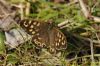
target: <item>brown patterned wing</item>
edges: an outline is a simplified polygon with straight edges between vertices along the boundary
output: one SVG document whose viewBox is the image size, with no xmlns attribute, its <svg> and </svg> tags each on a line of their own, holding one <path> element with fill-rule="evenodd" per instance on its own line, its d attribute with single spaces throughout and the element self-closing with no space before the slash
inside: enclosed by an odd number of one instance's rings
<svg viewBox="0 0 100 66">
<path fill-rule="evenodd" d="M 46 22 L 40 22 L 33 20 L 22 20 L 20 23 L 21 27 L 29 34 L 32 35 L 33 39 L 32 37 L 32 41 L 37 45 L 35 46 L 42 48 L 43 47 L 48 48 L 50 52 L 53 52 L 61 50 L 66 48 L 66 39 L 64 35 L 58 28 L 54 27 L 49 27 L 52 25 Z"/>
<path fill-rule="evenodd" d="M 67 45 L 66 47 L 67 43 L 66 45 L 67 42 L 66 37 L 64 35 L 58 28 L 54 27 L 50 32 L 49 37 L 50 35 L 50 44 L 51 46 L 50 51 L 53 52 L 61 50 L 66 49 Z"/>
<path fill-rule="evenodd" d="M 45 47 L 47 48 L 49 44 L 49 36 L 47 30 L 48 30 L 47 25 L 47 23 L 41 22 L 39 22 L 35 20 L 23 20 L 20 22 L 20 26 L 29 34 L 32 35 L 33 39 L 32 37 L 32 41 L 36 44 L 37 47 L 42 47 L 40 48 Z"/>
</svg>

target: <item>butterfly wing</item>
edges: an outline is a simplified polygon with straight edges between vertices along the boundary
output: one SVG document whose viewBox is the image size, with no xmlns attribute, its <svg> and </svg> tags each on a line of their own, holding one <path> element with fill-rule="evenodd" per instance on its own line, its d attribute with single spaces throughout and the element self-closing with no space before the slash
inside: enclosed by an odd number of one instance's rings
<svg viewBox="0 0 100 66">
<path fill-rule="evenodd" d="M 54 27 L 50 27 L 50 24 L 49 24 L 45 22 L 40 22 L 33 20 L 22 20 L 20 23 L 21 27 L 29 34 L 32 35 L 32 40 L 36 45 L 36 47 L 40 47 L 40 48 L 44 47 L 48 48 L 50 52 L 53 52 L 61 50 L 66 48 L 66 39 L 64 35 L 58 28 Z"/>
<path fill-rule="evenodd" d="M 47 24 L 48 23 L 40 22 L 39 22 L 35 20 L 29 20 L 25 19 L 27 20 L 22 20 L 20 23 L 21 27 L 29 34 L 32 35 L 32 40 L 36 45 L 38 47 L 43 48 L 41 47 L 46 47 L 47 48 L 49 44 L 49 40 L 48 36 L 49 38 L 48 34 L 47 29 L 48 31 Z"/>
<path fill-rule="evenodd" d="M 50 50 L 55 52 L 55 49 L 57 51 L 61 50 L 66 49 L 67 45 L 66 47 L 67 43 L 66 45 L 66 37 L 64 35 L 58 28 L 54 27 L 50 32 L 49 37 L 50 35 L 50 43 L 51 47 Z"/>
</svg>

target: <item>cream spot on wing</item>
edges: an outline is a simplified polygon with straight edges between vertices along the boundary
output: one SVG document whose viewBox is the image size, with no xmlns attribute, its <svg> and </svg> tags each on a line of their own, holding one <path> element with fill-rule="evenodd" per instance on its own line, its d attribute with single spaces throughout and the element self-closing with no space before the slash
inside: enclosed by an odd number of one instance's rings
<svg viewBox="0 0 100 66">
<path fill-rule="evenodd" d="M 32 32 L 33 30 L 34 29 L 29 29 L 29 32 Z"/>
<path fill-rule="evenodd" d="M 55 43 L 57 47 L 58 44 L 59 43 Z"/>
<path fill-rule="evenodd" d="M 41 43 L 42 48 L 45 44 L 43 43 Z"/>
<path fill-rule="evenodd" d="M 36 25 L 37 23 L 38 22 L 33 22 L 33 25 Z"/>
<path fill-rule="evenodd" d="M 37 39 L 34 39 L 34 41 L 37 45 L 38 43 Z"/>
<path fill-rule="evenodd" d="M 50 52 L 54 52 L 55 50 L 56 49 L 50 48 Z"/>
<path fill-rule="evenodd" d="M 66 41 L 64 41 L 63 40 L 62 45 L 65 45 Z"/>
<path fill-rule="evenodd" d="M 39 41 L 37 44 L 42 47 L 42 45 Z"/>
<path fill-rule="evenodd" d="M 38 40 L 34 39 L 34 42 Z"/>
<path fill-rule="evenodd" d="M 61 42 L 61 39 L 57 40 L 60 42 Z"/>
<path fill-rule="evenodd" d="M 56 43 L 56 46 L 59 46 L 59 43 Z"/>
<path fill-rule="evenodd" d="M 29 23 L 30 25 L 32 21 L 30 19 Z"/>
<path fill-rule="evenodd" d="M 35 31 L 32 31 L 32 34 L 35 34 Z"/>
<path fill-rule="evenodd" d="M 31 35 L 33 37 L 36 35 Z"/>
<path fill-rule="evenodd" d="M 40 26 L 40 23 L 38 23 L 37 26 Z"/>
<path fill-rule="evenodd" d="M 41 45 L 41 43 L 36 39 L 34 39 L 34 41 L 37 45 Z"/>
<path fill-rule="evenodd" d="M 58 42 L 58 47 L 60 45 Z"/>
<path fill-rule="evenodd" d="M 38 36 L 39 36 L 39 33 L 35 34 Z"/>
<path fill-rule="evenodd" d="M 64 45 L 63 41 L 61 44 Z"/>
<path fill-rule="evenodd" d="M 46 44 L 40 42 L 36 39 L 34 39 L 35 44 L 36 44 L 41 47 L 42 47 Z"/>
<path fill-rule="evenodd" d="M 44 43 L 42 43 L 43 47 L 45 47 L 47 45 Z"/>
<path fill-rule="evenodd" d="M 57 36 L 58 38 L 60 34 L 60 33 L 58 31 Z"/>
<path fill-rule="evenodd" d="M 39 40 L 43 39 L 39 37 L 38 37 Z"/>
<path fill-rule="evenodd" d="M 33 24 L 32 26 L 31 24 L 30 28 L 34 28 Z"/>
<path fill-rule="evenodd" d="M 63 35 L 59 34 L 59 38 L 63 37 L 61 36 Z"/>
<path fill-rule="evenodd" d="M 64 41 L 60 43 L 62 44 L 60 45 L 65 45 L 66 42 Z"/>
<path fill-rule="evenodd" d="M 62 35 L 61 40 L 64 40 L 64 37 Z"/>
<path fill-rule="evenodd" d="M 28 27 L 28 25 L 25 20 L 24 25 L 26 27 Z"/>
</svg>

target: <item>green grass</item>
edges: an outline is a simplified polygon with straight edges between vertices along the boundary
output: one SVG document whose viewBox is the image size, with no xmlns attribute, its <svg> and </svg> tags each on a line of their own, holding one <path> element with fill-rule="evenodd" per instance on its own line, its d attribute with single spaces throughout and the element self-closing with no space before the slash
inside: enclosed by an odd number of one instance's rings
<svg viewBox="0 0 100 66">
<path fill-rule="evenodd" d="M 29 41 L 21 45 L 14 49 L 9 49 L 9 47 L 7 46 L 5 46 L 4 42 L 5 38 L 4 37 L 4 33 L 0 32 L 0 66 L 2 65 L 5 66 L 16 66 L 20 65 L 25 66 L 59 66 L 100 66 L 100 55 L 99 48 L 95 45 L 100 45 L 96 43 L 94 43 L 94 48 L 93 46 L 94 52 L 94 60 L 91 60 L 91 55 L 90 50 L 91 52 L 90 46 L 90 42 L 86 39 L 88 38 L 92 40 L 100 41 L 99 40 L 99 36 L 98 34 L 99 30 L 95 29 L 93 25 L 95 24 L 100 26 L 98 23 L 94 23 L 94 22 L 89 20 L 84 17 L 80 7 L 79 4 L 74 4 L 67 6 L 65 5 L 67 4 L 57 4 L 50 2 L 45 1 L 47 0 L 39 0 L 35 2 L 30 1 L 31 9 L 29 15 L 25 15 L 25 9 L 24 12 L 24 17 L 29 18 L 42 20 L 47 21 L 51 19 L 55 22 L 56 25 L 66 20 L 67 20 L 71 21 L 67 24 L 68 26 L 66 28 L 62 29 L 62 30 L 67 38 L 67 44 L 68 46 L 66 50 L 60 54 L 58 54 L 54 55 L 50 53 L 44 48 L 40 49 L 36 49 L 36 47 L 33 43 Z M 12 5 L 13 2 L 13 4 L 23 3 L 23 5 L 26 5 L 27 1 L 22 0 L 22 1 L 9 0 Z M 93 10 L 93 15 L 98 16 L 100 11 L 100 9 L 98 9 L 98 4 Z M 93 6 L 93 5 L 92 1 L 88 1 L 88 6 L 92 8 Z M 89 32 L 89 36 L 88 34 Z M 19 11 L 20 13 L 20 10 Z"/>
</svg>

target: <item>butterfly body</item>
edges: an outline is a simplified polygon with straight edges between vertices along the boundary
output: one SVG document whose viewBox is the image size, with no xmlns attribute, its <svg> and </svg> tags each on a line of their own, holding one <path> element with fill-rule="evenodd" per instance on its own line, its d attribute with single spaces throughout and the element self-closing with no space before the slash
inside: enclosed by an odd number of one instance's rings
<svg viewBox="0 0 100 66">
<path fill-rule="evenodd" d="M 20 23 L 20 25 L 26 32 L 32 36 L 32 40 L 36 45 L 36 46 L 41 48 L 45 47 L 45 48 L 49 49 L 50 52 L 53 52 L 61 50 L 66 48 L 66 38 L 62 32 L 56 27 L 54 27 L 53 28 L 52 23 L 45 22 L 41 22 L 34 20 L 22 20 Z"/>
</svg>

